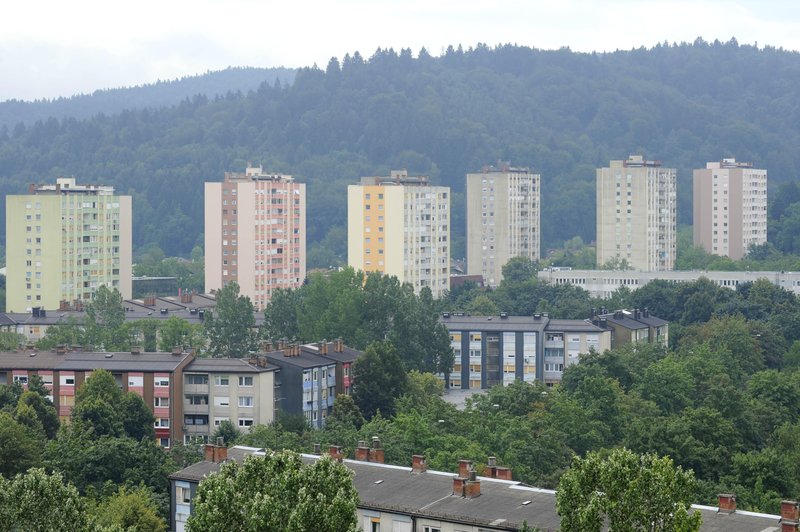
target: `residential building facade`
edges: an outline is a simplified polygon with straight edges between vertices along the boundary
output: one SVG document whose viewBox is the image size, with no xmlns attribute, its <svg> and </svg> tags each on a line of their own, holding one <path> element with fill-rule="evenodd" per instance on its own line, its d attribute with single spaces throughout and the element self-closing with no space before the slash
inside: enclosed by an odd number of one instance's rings
<svg viewBox="0 0 800 532">
<path fill-rule="evenodd" d="M 211 435 L 223 421 L 229 421 L 241 431 L 246 432 L 254 425 L 273 423 L 276 406 L 275 389 L 277 366 L 265 363 L 264 358 L 252 364 L 246 359 L 221 359 L 205 358 L 193 360 L 185 369 L 183 376 L 184 382 L 183 413 L 184 443 L 208 442 Z"/>
<path fill-rule="evenodd" d="M 540 258 L 540 175 L 531 172 L 529 168 L 513 167 L 505 162 L 496 167 L 490 166 L 484 167 L 480 173 L 471 173 L 466 175 L 466 200 L 467 274 L 472 275 L 481 275 L 489 286 L 497 286 L 502 279 L 502 268 L 511 258 L 521 256 L 537 262 Z"/>
<path fill-rule="evenodd" d="M 10 195 L 6 196 L 7 290 L 6 310 L 17 312 L 29 312 L 34 307 L 55 309 L 69 303 L 89 301 L 97 288 L 102 285 L 118 289 L 124 298 L 130 298 L 132 289 L 132 197 L 115 194 L 114 187 L 101 185 L 79 185 L 74 178 L 58 178 L 54 185 L 31 185 L 26 195 Z"/>
<path fill-rule="evenodd" d="M 232 281 L 238 284 L 242 295 L 248 296 L 258 310 L 264 309 L 274 289 L 298 288 L 306 277 L 306 195 L 305 184 L 295 182 L 291 176 L 266 172 L 260 167 L 247 167 L 245 173 L 225 173 L 224 182 L 210 182 L 205 184 L 205 288 L 207 292 L 220 289 Z"/>
<path fill-rule="evenodd" d="M 595 325 L 586 320 L 572 320 L 552 319 L 546 314 L 535 314 L 531 316 L 468 316 L 460 314 L 444 313 L 440 321 L 448 330 L 455 355 L 455 360 L 449 383 L 450 387 L 456 389 L 486 389 L 498 384 L 508 385 L 516 380 L 531 382 L 539 381 L 551 386 L 560 382 L 565 368 L 578 362 L 580 354 L 592 351 L 600 352 L 611 348 L 611 332 Z"/>
<path fill-rule="evenodd" d="M 660 162 L 646 160 L 640 155 L 633 155 L 626 160 L 611 161 L 609 167 L 597 169 L 597 265 L 604 265 L 612 261 L 626 261 L 631 268 L 649 271 L 673 270 L 676 253 L 676 169 L 662 167 Z"/>
<path fill-rule="evenodd" d="M 763 169 L 754 169 L 752 163 L 737 162 L 734 158 L 726 158 L 719 162 L 708 162 L 705 169 L 695 169 L 693 173 L 693 227 L 694 245 L 699 246 L 712 254 L 729 257 L 734 260 L 742 259 L 748 252 L 750 246 L 767 243 L 767 171 Z"/>
<path fill-rule="evenodd" d="M 348 186 L 348 262 L 353 268 L 367 273 L 374 272 L 395 276 L 403 283 L 410 283 L 418 294 L 423 287 L 428 287 L 437 299 L 449 288 L 450 234 L 450 188 L 441 186 L 430 186 L 426 176 L 409 176 L 405 170 L 391 172 L 390 177 L 363 177 L 360 184 Z"/>
<path fill-rule="evenodd" d="M 0 353 L 0 385 L 18 382 L 26 387 L 31 376 L 35 374 L 42 378 L 62 421 L 69 420 L 77 391 L 94 370 L 104 369 L 112 373 L 116 382 L 124 392 L 132 391 L 143 397 L 145 403 L 154 414 L 156 440 L 164 447 L 170 447 L 174 441 L 181 441 L 183 437 L 183 371 L 194 359 L 193 354 L 179 350 L 172 353 L 146 353 L 134 348 L 131 352 L 115 352 L 111 353 L 74 351 L 58 348 L 54 351 L 23 351 Z"/>
</svg>

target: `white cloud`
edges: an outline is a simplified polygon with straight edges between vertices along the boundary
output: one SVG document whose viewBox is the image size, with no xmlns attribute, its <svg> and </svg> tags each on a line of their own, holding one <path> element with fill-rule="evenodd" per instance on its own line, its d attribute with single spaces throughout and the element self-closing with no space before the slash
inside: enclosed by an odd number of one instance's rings
<svg viewBox="0 0 800 532">
<path fill-rule="evenodd" d="M 423 46 L 436 55 L 450 44 L 461 45 L 514 43 L 548 49 L 566 46 L 579 51 L 627 49 L 664 42 L 692 41 L 697 37 L 727 41 L 734 36 L 742 43 L 760 43 L 800 50 L 800 4 L 786 0 L 774 2 L 739 1 L 595 0 L 548 1 L 526 0 L 345 0 L 280 2 L 273 0 L 144 0 L 133 2 L 39 0 L 6 4 L 0 24 L 0 99 L 52 97 L 103 88 L 139 84 L 233 66 L 305 66 L 315 62 L 323 67 L 329 58 L 357 50 L 368 58 L 377 47 L 410 48 L 416 53 Z"/>
</svg>

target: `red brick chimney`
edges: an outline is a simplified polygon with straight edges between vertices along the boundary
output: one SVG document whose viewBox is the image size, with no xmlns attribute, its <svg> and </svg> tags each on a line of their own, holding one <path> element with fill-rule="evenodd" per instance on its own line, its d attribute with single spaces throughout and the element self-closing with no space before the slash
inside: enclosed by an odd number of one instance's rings
<svg viewBox="0 0 800 532">
<path fill-rule="evenodd" d="M 370 450 L 365 441 L 359 440 L 355 452 L 355 459 L 359 461 L 369 461 L 369 454 Z"/>
<path fill-rule="evenodd" d="M 228 449 L 225 445 L 218 441 L 218 445 L 212 444 L 205 444 L 204 449 L 205 461 L 210 461 L 215 463 L 219 463 L 227 460 L 227 453 Z"/>
<path fill-rule="evenodd" d="M 412 455 L 412 473 L 424 473 L 427 469 L 427 464 L 423 455 Z"/>
<path fill-rule="evenodd" d="M 472 467 L 472 460 L 465 460 L 463 459 L 458 461 L 458 476 L 465 479 L 469 478 L 469 473 Z"/>
<path fill-rule="evenodd" d="M 468 478 L 463 478 L 457 475 L 453 479 L 453 488 L 452 495 L 463 497 L 464 493 L 465 484 Z"/>
<path fill-rule="evenodd" d="M 783 500 L 781 503 L 781 532 L 792 532 L 800 530 L 800 505 L 797 501 L 789 500 Z"/>
<path fill-rule="evenodd" d="M 464 488 L 464 496 L 470 499 L 478 497 L 481 493 L 480 488 L 480 480 L 478 480 L 475 471 L 470 471 L 469 478 L 466 482 Z"/>
<path fill-rule="evenodd" d="M 319 344 L 318 346 L 319 352 L 319 354 L 323 355 L 327 355 L 328 353 L 328 345 L 327 341 L 323 339 Z"/>
<path fill-rule="evenodd" d="M 369 452 L 369 460 L 372 462 L 384 464 L 384 450 L 381 446 L 380 439 L 376 436 L 372 436 L 372 447 Z"/>
<path fill-rule="evenodd" d="M 736 510 L 736 494 L 718 494 L 718 512 L 723 513 L 734 513 Z"/>
<path fill-rule="evenodd" d="M 329 454 L 333 460 L 340 462 L 342 461 L 343 457 L 341 450 L 341 446 L 333 445 L 331 445 L 329 449 Z"/>
<path fill-rule="evenodd" d="M 183 352 L 183 347 L 181 346 L 174 346 L 172 349 L 172 354 L 175 355 L 181 355 Z"/>
<path fill-rule="evenodd" d="M 337 338 L 334 342 L 334 351 L 339 353 L 343 352 L 343 346 L 344 348 L 343 339 L 341 338 Z"/>
<path fill-rule="evenodd" d="M 484 476 L 492 478 L 496 478 L 496 457 L 492 456 L 488 456 L 487 465 L 484 472 Z"/>
<path fill-rule="evenodd" d="M 512 472 L 511 468 L 507 467 L 497 466 L 495 472 L 495 478 L 505 480 L 512 481 Z"/>
</svg>

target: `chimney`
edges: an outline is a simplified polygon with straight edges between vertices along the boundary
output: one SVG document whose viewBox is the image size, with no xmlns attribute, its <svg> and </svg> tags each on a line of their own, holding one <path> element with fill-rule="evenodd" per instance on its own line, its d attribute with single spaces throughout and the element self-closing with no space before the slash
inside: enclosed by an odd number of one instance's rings
<svg viewBox="0 0 800 532">
<path fill-rule="evenodd" d="M 320 443 L 314 443 L 313 446 L 313 454 L 318 455 L 322 454 L 321 453 L 321 447 Z"/>
<path fill-rule="evenodd" d="M 60 345 L 57 345 L 55 350 L 56 354 L 61 355 L 62 355 L 66 354 L 67 350 L 67 349 L 66 345 L 62 344 L 58 344 Z"/>
<path fill-rule="evenodd" d="M 331 445 L 329 449 L 329 454 L 332 459 L 336 461 L 341 462 L 343 457 L 341 450 L 341 446 L 333 445 Z"/>
<path fill-rule="evenodd" d="M 723 513 L 734 513 L 736 510 L 736 498 L 735 494 L 718 494 L 718 512 Z"/>
<path fill-rule="evenodd" d="M 470 471 L 469 478 L 466 482 L 464 488 L 464 496 L 469 499 L 475 498 L 481 495 L 480 488 L 480 480 L 478 480 L 475 471 Z"/>
<path fill-rule="evenodd" d="M 485 476 L 492 478 L 496 478 L 496 469 L 497 471 L 496 462 L 496 457 L 492 456 L 489 456 L 487 462 L 487 466 L 485 470 Z"/>
<path fill-rule="evenodd" d="M 789 500 L 782 500 L 780 512 L 781 514 L 781 532 L 787 532 L 800 530 L 800 505 L 797 501 Z"/>
<path fill-rule="evenodd" d="M 177 356 L 182 354 L 183 353 L 183 349 L 182 346 L 174 346 L 172 349 L 172 355 L 176 355 Z"/>
<path fill-rule="evenodd" d="M 369 461 L 384 464 L 384 450 L 381 446 L 380 439 L 376 436 L 372 436 L 372 448 L 369 453 Z"/>
<path fill-rule="evenodd" d="M 328 345 L 327 340 L 323 339 L 319 344 L 319 353 L 322 355 L 327 355 L 328 353 Z"/>
<path fill-rule="evenodd" d="M 344 352 L 343 351 L 343 346 L 344 348 L 343 339 L 341 338 L 337 338 L 334 342 L 334 351 L 340 353 Z"/>
<path fill-rule="evenodd" d="M 217 444 L 206 444 L 204 447 L 205 460 L 216 463 L 220 463 L 227 460 L 227 447 L 225 446 L 222 438 L 217 438 Z"/>
<path fill-rule="evenodd" d="M 464 493 L 465 484 L 468 478 L 463 478 L 457 475 L 453 479 L 453 488 L 452 495 L 463 497 Z"/>
<path fill-rule="evenodd" d="M 292 356 L 292 347 L 289 345 L 283 344 L 282 348 L 283 354 L 284 357 L 288 357 Z"/>
<path fill-rule="evenodd" d="M 370 450 L 367 446 L 365 441 L 359 440 L 355 452 L 355 459 L 359 461 L 369 461 Z"/>
<path fill-rule="evenodd" d="M 497 466 L 495 472 L 495 478 L 505 480 L 512 481 L 512 471 L 510 467 L 505 467 Z"/>
<path fill-rule="evenodd" d="M 465 479 L 469 477 L 469 473 L 472 468 L 472 460 L 465 460 L 463 459 L 458 461 L 458 476 Z"/>
<path fill-rule="evenodd" d="M 427 464 L 423 455 L 412 455 L 412 473 L 424 473 L 427 469 Z"/>
<path fill-rule="evenodd" d="M 137 345 L 133 345 L 135 346 L 131 346 L 130 350 L 131 354 L 141 354 L 142 350 L 142 347 Z"/>
</svg>

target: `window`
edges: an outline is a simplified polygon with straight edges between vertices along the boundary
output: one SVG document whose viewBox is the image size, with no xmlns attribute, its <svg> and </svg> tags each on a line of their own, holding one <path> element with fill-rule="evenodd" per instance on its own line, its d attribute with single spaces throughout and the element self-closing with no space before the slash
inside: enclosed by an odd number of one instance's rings
<svg viewBox="0 0 800 532">
<path fill-rule="evenodd" d="M 216 426 L 220 426 L 223 421 L 229 421 L 229 418 L 227 417 L 215 417 L 214 420 L 214 425 Z"/>
<path fill-rule="evenodd" d="M 169 407 L 169 398 L 167 397 L 155 397 L 154 400 L 154 407 Z"/>
<path fill-rule="evenodd" d="M 169 377 L 156 377 L 154 381 L 154 386 L 157 387 L 169 387 Z"/>
<path fill-rule="evenodd" d="M 74 406 L 75 402 L 75 396 L 69 395 L 71 396 L 60 396 L 59 401 L 60 406 L 70 407 Z"/>
<path fill-rule="evenodd" d="M 13 381 L 14 383 L 18 383 L 22 385 L 27 385 L 28 383 L 28 376 L 26 375 L 14 375 L 13 377 Z"/>
<path fill-rule="evenodd" d="M 186 385 L 208 385 L 208 375 L 202 374 L 186 374 Z"/>
<path fill-rule="evenodd" d="M 160 438 L 159 441 L 159 445 L 164 448 L 169 448 L 170 446 L 170 438 L 166 437 L 167 438 Z"/>
<path fill-rule="evenodd" d="M 251 396 L 240 396 L 238 399 L 238 406 L 241 407 L 252 407 L 253 405 L 253 397 Z"/>
<path fill-rule="evenodd" d="M 60 377 L 60 385 L 63 386 L 74 386 L 75 382 L 74 376 L 62 375 Z"/>
<path fill-rule="evenodd" d="M 225 396 L 216 396 L 215 399 L 215 406 L 229 406 L 229 397 Z"/>
<path fill-rule="evenodd" d="M 215 376 L 215 385 L 218 386 L 228 386 L 229 384 L 229 376 L 227 375 L 219 375 Z"/>
<path fill-rule="evenodd" d="M 154 424 L 154 427 L 159 428 L 169 428 L 170 426 L 170 422 L 169 418 L 157 418 Z"/>
<path fill-rule="evenodd" d="M 253 419 L 251 418 L 238 418 L 238 425 L 241 427 L 251 427 L 253 424 Z"/>
<path fill-rule="evenodd" d="M 241 376 L 238 378 L 238 382 L 239 386 L 244 387 L 249 387 L 253 386 L 253 377 L 251 376 Z"/>
<path fill-rule="evenodd" d="M 438 527 L 424 526 L 424 532 L 441 532 L 441 528 Z"/>
<path fill-rule="evenodd" d="M 143 385 L 143 377 L 141 376 L 129 376 L 128 379 L 128 386 L 142 387 Z"/>
<path fill-rule="evenodd" d="M 208 415 L 184 415 L 184 425 L 208 425 Z"/>
</svg>

